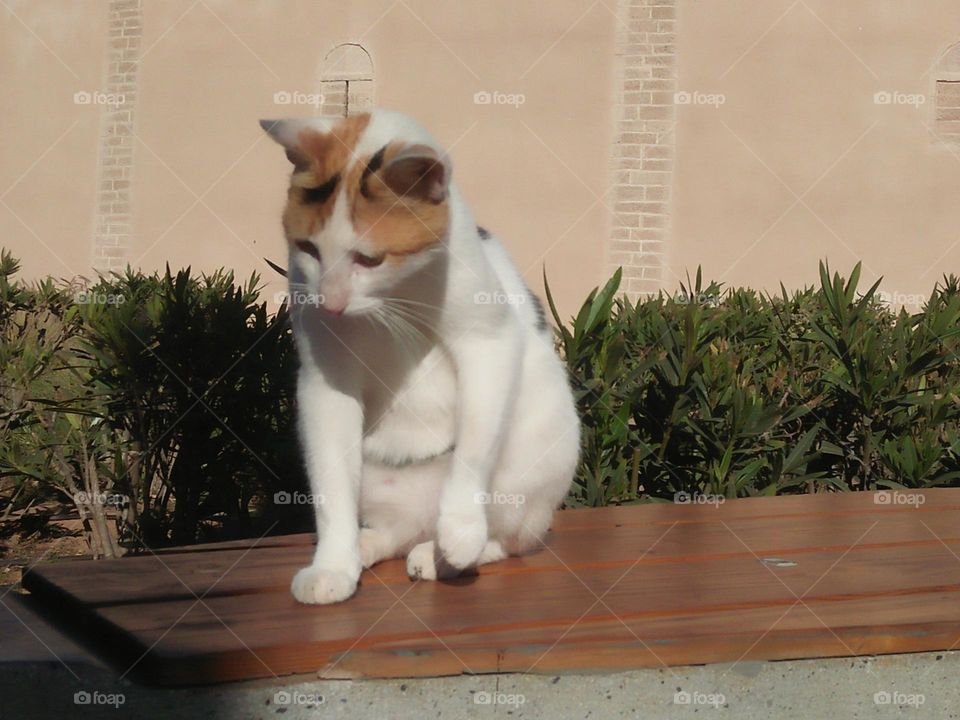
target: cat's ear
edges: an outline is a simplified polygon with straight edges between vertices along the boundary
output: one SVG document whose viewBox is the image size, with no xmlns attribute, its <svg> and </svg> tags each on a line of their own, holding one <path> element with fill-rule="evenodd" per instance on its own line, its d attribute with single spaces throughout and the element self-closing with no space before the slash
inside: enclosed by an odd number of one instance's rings
<svg viewBox="0 0 960 720">
<path fill-rule="evenodd" d="M 430 146 L 422 144 L 415 144 L 404 147 L 385 163 L 381 175 L 385 184 L 395 193 L 400 196 L 413 197 L 435 204 L 441 203 L 447 197 L 452 169 L 449 159 L 445 154 Z"/>
<path fill-rule="evenodd" d="M 309 158 L 300 145 L 300 134 L 303 130 L 314 127 L 309 119 L 286 119 L 270 120 L 264 119 L 259 121 L 260 126 L 271 138 L 284 147 L 288 160 L 297 168 L 303 168 L 310 164 Z"/>
</svg>

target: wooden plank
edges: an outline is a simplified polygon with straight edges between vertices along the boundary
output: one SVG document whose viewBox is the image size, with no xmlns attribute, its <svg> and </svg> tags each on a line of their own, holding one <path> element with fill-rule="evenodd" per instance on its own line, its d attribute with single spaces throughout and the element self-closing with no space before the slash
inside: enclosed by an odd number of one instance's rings
<svg viewBox="0 0 960 720">
<path fill-rule="evenodd" d="M 833 516 L 807 517 L 803 522 L 787 523 L 780 517 L 735 518 L 719 523 L 626 524 L 567 529 L 550 536 L 547 551 L 482 567 L 479 574 L 522 574 L 547 571 L 576 571 L 584 568 L 633 564 L 645 552 L 642 563 L 687 562 L 741 555 L 791 555 L 817 550 L 836 550 L 899 546 L 907 544 L 933 544 L 960 537 L 956 511 L 939 510 L 925 513 L 920 523 L 912 513 L 871 513 L 837 519 Z M 257 546 L 256 550 L 232 548 L 204 556 L 189 554 L 152 556 L 100 561 L 96 566 L 99 582 L 81 582 L 91 577 L 89 563 L 63 563 L 45 569 L 46 579 L 75 588 L 75 599 L 86 604 L 114 604 L 163 599 L 189 598 L 208 591 L 211 596 L 278 591 L 287 587 L 294 572 L 310 560 L 313 547 L 306 543 L 285 547 Z M 408 580 L 401 564 L 389 563 L 378 566 L 369 574 L 384 582 L 406 585 Z M 576 511 L 565 514 L 592 514 L 597 511 Z"/>
<path fill-rule="evenodd" d="M 744 498 L 717 505 L 703 504 L 654 503 L 613 507 L 591 508 L 589 512 L 558 511 L 552 530 L 555 534 L 573 530 L 601 528 L 624 525 L 645 525 L 676 522 L 689 523 L 727 523 L 735 517 L 755 520 L 770 518 L 782 520 L 813 515 L 841 517 L 866 513 L 879 515 L 946 510 L 960 511 L 960 496 L 947 489 L 932 489 L 918 493 L 923 499 L 923 504 L 918 507 L 906 505 L 890 505 L 876 502 L 874 493 L 825 493 L 814 495 Z M 252 546 L 262 547 L 310 545 L 316 541 L 313 532 L 262 538 L 203 544 L 155 550 L 151 554 L 159 555 L 205 552 L 248 548 Z M 644 513 L 636 514 L 636 508 L 644 508 Z M 715 511 L 722 507 L 721 514 Z"/>
<path fill-rule="evenodd" d="M 320 670 L 320 677 L 339 678 L 448 675 L 469 672 L 513 672 L 545 674 L 620 671 L 644 667 L 656 668 L 667 666 L 708 663 L 852 656 L 925 651 L 955 647 L 960 642 L 955 593 L 938 593 L 924 597 L 924 620 L 910 623 L 904 619 L 918 614 L 917 596 L 887 596 L 775 608 L 637 619 L 603 619 L 590 623 L 582 622 L 558 636 L 554 628 L 530 628 L 519 642 L 514 631 L 464 634 L 438 639 L 424 636 L 418 643 L 408 641 L 356 647 L 331 657 L 331 662 Z M 850 624 L 850 617 L 862 617 L 861 625 Z"/>
<path fill-rule="evenodd" d="M 409 582 L 402 561 L 385 562 L 364 574 L 358 594 L 345 604 L 320 607 L 299 606 L 287 592 L 292 573 L 310 559 L 312 536 L 303 535 L 111 561 L 53 564 L 33 569 L 23 583 L 45 606 L 68 609 L 117 649 L 113 659 L 122 665 L 136 662 L 139 674 L 159 684 L 189 684 L 315 671 L 331 676 L 397 676 L 507 670 L 549 672 L 757 659 L 945 649 L 960 638 L 960 489 L 923 492 L 922 506 L 876 504 L 871 493 L 740 500 L 714 506 L 663 504 L 560 512 L 545 551 L 480 568 L 478 575 L 444 583 Z M 761 560 L 773 557 L 789 561 L 774 567 Z"/>
</svg>

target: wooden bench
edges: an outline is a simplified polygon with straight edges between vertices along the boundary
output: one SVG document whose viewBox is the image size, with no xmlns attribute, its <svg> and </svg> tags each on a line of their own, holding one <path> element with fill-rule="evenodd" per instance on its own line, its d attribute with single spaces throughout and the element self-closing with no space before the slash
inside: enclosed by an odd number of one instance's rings
<svg viewBox="0 0 960 720">
<path fill-rule="evenodd" d="M 910 495 L 857 493 L 746 499 L 716 504 L 659 504 L 559 512 L 544 550 L 480 568 L 479 574 L 447 582 L 410 582 L 399 559 L 381 564 L 364 573 L 356 597 L 334 606 L 297 605 L 287 590 L 293 573 L 311 559 L 313 536 L 299 535 L 180 548 L 120 560 L 44 563 L 25 574 L 24 585 L 47 620 L 80 632 L 88 648 L 110 661 L 119 672 L 160 685 L 199 684 L 309 672 L 325 677 L 396 677 L 502 672 L 560 673 L 753 660 L 822 657 L 953 649 L 960 641 L 960 489 L 936 489 Z"/>
</svg>

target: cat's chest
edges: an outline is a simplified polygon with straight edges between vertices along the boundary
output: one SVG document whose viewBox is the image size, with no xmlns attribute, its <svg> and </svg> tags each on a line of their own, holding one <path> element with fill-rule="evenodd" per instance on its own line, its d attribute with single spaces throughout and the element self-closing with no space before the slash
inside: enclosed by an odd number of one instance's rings
<svg viewBox="0 0 960 720">
<path fill-rule="evenodd" d="M 386 372 L 374 377 L 369 377 L 364 395 L 364 451 L 387 458 L 410 457 L 424 457 L 447 450 L 454 443 L 457 400 L 457 380 L 455 368 L 447 352 L 438 346 L 429 352 L 418 362 L 401 373 Z"/>
</svg>

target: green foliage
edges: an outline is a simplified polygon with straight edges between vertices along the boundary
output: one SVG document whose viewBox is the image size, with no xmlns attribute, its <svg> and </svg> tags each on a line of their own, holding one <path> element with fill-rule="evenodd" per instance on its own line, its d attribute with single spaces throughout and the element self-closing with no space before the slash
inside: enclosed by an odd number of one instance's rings
<svg viewBox="0 0 960 720">
<path fill-rule="evenodd" d="M 570 370 L 583 423 L 583 454 L 571 503 L 593 505 L 671 498 L 679 492 L 741 496 L 790 492 L 948 485 L 960 478 L 960 296 L 956 277 L 944 277 L 919 314 L 893 313 L 876 298 L 877 284 L 859 293 L 859 264 L 847 280 L 820 264 L 820 287 L 769 297 L 748 289 L 725 290 L 717 283 L 704 284 L 699 273 L 674 296 L 660 295 L 634 303 L 618 295 L 620 271 L 602 288 L 591 293 L 569 326 L 561 322 L 547 288 L 551 309 L 559 327 L 559 346 Z"/>
<path fill-rule="evenodd" d="M 271 316 L 259 301 L 258 279 L 254 274 L 245 285 L 235 287 L 233 273 L 219 271 L 209 276 L 192 277 L 189 268 L 172 275 L 169 268 L 163 276 L 128 272 L 103 279 L 89 291 L 92 297 L 107 300 L 85 304 L 81 309 L 87 331 L 83 348 L 92 365 L 91 378 L 95 391 L 107 398 L 105 419 L 129 441 L 125 474 L 117 491 L 137 499 L 139 535 L 147 544 L 188 543 L 212 537 L 240 537 L 262 533 L 282 519 L 289 528 L 291 518 L 276 515 L 291 508 L 272 503 L 275 491 L 303 489 L 304 480 L 293 426 L 294 354 L 286 307 Z"/>
<path fill-rule="evenodd" d="M 56 285 L 48 279 L 27 288 L 14 280 L 20 267 L 7 251 L 0 252 L 0 483 L 11 495 L 1 519 L 7 519 L 12 511 L 53 500 L 67 501 L 75 506 L 84 525 L 92 551 L 98 556 L 118 556 L 116 534 L 108 529 L 105 503 L 99 501 L 112 471 L 116 471 L 117 440 L 100 419 L 103 407 L 89 387 L 89 367 L 78 358 L 83 325 L 74 301 L 74 287 Z"/>
<path fill-rule="evenodd" d="M 309 508 L 273 503 L 275 492 L 305 489 L 306 484 L 293 427 L 295 357 L 286 307 L 271 315 L 260 301 L 257 276 L 238 287 L 229 272 L 195 278 L 189 269 L 150 275 L 129 271 L 104 277 L 91 286 L 57 286 L 48 280 L 31 287 L 14 282 L 17 264 L 4 252 L 0 268 L 0 479 L 12 483 L 6 511 L 27 506 L 31 500 L 58 498 L 74 502 L 82 518 L 89 515 L 91 547 L 97 555 L 119 555 L 118 543 L 132 548 L 256 535 L 277 528 L 287 531 L 309 527 Z M 119 530 L 107 532 L 106 514 L 115 515 Z M 108 510 L 113 498 L 124 498 L 116 514 Z"/>
<path fill-rule="evenodd" d="M 820 266 L 820 287 L 768 296 L 689 278 L 677 293 L 633 302 L 619 294 L 620 272 L 590 294 L 569 324 L 561 321 L 547 286 L 548 302 L 558 327 L 558 345 L 570 372 L 583 426 L 582 458 L 569 503 L 589 505 L 665 500 L 680 492 L 737 496 L 802 492 L 952 485 L 960 479 L 960 282 L 952 275 L 939 282 L 920 313 L 892 312 L 877 299 L 875 286 L 859 291 L 859 266 L 845 279 Z M 72 502 L 83 521 L 93 554 L 112 557 L 127 549 L 310 528 L 309 508 L 272 502 L 275 492 L 305 490 L 306 482 L 293 424 L 295 357 L 286 307 L 271 314 L 260 300 L 257 276 L 240 285 L 228 271 L 194 277 L 189 269 L 152 275 L 128 270 L 87 285 L 17 282 L 17 262 L 6 252 L 0 253 L 0 499 L 0 521 L 16 511 L 53 500 Z"/>
</svg>

